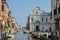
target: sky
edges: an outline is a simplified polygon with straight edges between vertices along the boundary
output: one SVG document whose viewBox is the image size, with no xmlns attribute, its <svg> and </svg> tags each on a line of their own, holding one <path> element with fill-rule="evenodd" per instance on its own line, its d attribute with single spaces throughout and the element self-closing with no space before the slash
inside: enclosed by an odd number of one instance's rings
<svg viewBox="0 0 60 40">
<path fill-rule="evenodd" d="M 9 10 L 13 13 L 11 15 L 16 18 L 17 23 L 21 25 L 26 26 L 28 15 L 29 17 L 29 12 L 38 6 L 39 7 L 44 11 L 46 12 L 50 12 L 51 10 L 51 0 L 6 0 L 9 7 Z"/>
</svg>

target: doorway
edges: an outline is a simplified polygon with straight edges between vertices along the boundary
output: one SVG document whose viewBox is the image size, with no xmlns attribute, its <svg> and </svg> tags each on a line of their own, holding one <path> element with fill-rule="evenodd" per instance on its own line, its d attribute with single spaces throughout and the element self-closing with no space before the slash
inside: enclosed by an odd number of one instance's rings
<svg viewBox="0 0 60 40">
<path fill-rule="evenodd" d="M 40 26 L 36 25 L 36 31 L 40 31 L 39 27 Z"/>
</svg>

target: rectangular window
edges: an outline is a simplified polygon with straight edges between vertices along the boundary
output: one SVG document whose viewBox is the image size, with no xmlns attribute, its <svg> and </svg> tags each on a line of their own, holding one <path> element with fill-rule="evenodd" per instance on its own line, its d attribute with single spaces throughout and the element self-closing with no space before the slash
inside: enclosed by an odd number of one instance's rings
<svg viewBox="0 0 60 40">
<path fill-rule="evenodd" d="M 50 17 L 52 20 L 52 12 L 49 14 L 51 15 Z"/>
<path fill-rule="evenodd" d="M 4 11 L 4 5 L 2 3 L 2 11 Z"/>
<path fill-rule="evenodd" d="M 60 14 L 60 7 L 58 7 L 58 11 Z"/>
<path fill-rule="evenodd" d="M 31 19 L 33 23 L 33 18 L 31 18 Z"/>
<path fill-rule="evenodd" d="M 59 2 L 59 6 L 60 8 L 60 4 Z"/>
<path fill-rule="evenodd" d="M 42 21 L 43 23 L 43 19 L 42 17 Z"/>
<path fill-rule="evenodd" d="M 57 22 L 55 23 L 56 29 L 59 29 L 59 22 Z"/>
<path fill-rule="evenodd" d="M 46 17 L 46 21 L 47 23 L 47 19 Z"/>
<path fill-rule="evenodd" d="M 60 13 L 60 4 L 59 2 L 58 12 Z"/>
<path fill-rule="evenodd" d="M 55 8 L 54 11 L 54 15 L 58 14 L 57 13 L 57 8 Z"/>
</svg>

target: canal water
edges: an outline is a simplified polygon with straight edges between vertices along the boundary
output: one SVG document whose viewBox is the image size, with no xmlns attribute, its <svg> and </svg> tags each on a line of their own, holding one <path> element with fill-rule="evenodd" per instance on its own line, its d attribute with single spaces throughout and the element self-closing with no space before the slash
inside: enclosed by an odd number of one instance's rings
<svg viewBox="0 0 60 40">
<path fill-rule="evenodd" d="M 20 29 L 16 35 L 16 40 L 32 40 L 31 35 L 29 34 L 24 34 L 22 30 L 21 31 Z"/>
<path fill-rule="evenodd" d="M 19 30 L 15 35 L 14 33 L 13 37 L 8 39 L 9 40 L 37 40 L 39 39 L 35 39 L 31 38 L 31 34 L 24 34 L 22 30 Z"/>
</svg>

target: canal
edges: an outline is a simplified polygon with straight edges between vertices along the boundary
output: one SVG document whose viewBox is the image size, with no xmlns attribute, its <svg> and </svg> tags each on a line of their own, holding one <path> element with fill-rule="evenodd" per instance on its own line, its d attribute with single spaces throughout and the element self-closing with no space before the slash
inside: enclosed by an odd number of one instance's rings
<svg viewBox="0 0 60 40">
<path fill-rule="evenodd" d="M 14 36 L 14 37 L 7 39 L 10 40 L 38 40 L 36 39 L 31 38 L 31 34 L 24 34 L 22 30 L 19 30 Z"/>
<path fill-rule="evenodd" d="M 33 38 L 32 39 L 31 34 L 27 34 L 23 33 L 23 30 L 18 30 L 18 32 L 17 33 L 12 35 L 12 37 L 7 40 L 52 40 L 47 38 L 46 37 L 36 38 L 37 37 Z"/>
<path fill-rule="evenodd" d="M 16 34 L 16 40 L 29 40 L 31 38 L 30 35 L 31 34 L 24 34 L 22 30 L 18 30 L 20 31 Z"/>
</svg>

